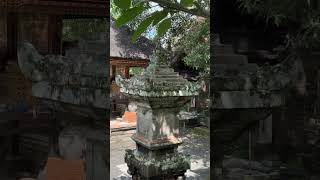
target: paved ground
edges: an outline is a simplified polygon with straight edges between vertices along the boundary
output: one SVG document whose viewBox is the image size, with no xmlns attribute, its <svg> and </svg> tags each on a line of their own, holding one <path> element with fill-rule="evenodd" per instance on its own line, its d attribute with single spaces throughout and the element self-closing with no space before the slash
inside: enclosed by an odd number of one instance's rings
<svg viewBox="0 0 320 180">
<path fill-rule="evenodd" d="M 123 134 L 118 133 L 112 133 L 111 137 L 110 138 L 110 179 L 114 178 L 122 174 L 126 173 L 127 167 L 124 161 L 125 148 L 126 149 L 135 149 L 135 144 L 133 140 L 129 137 L 135 132 L 133 131 L 124 131 Z"/>
<path fill-rule="evenodd" d="M 210 164 L 210 148 L 209 133 L 207 128 L 194 128 L 190 129 L 187 129 L 181 132 L 184 142 L 184 144 L 179 147 L 179 151 L 183 153 L 191 155 L 191 170 L 190 174 L 194 173 L 199 174 L 202 180 L 209 180 Z M 110 179 L 112 179 L 126 173 L 127 167 L 124 161 L 124 155 L 125 149 L 135 149 L 135 143 L 130 137 L 133 133 L 133 131 L 126 131 L 122 133 L 124 134 L 119 134 L 119 132 L 112 134 L 110 140 Z"/>
</svg>

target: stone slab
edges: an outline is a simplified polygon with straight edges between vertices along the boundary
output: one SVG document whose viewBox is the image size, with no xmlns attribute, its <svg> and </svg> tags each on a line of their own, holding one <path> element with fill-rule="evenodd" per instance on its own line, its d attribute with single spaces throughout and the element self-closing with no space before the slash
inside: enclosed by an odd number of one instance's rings
<svg viewBox="0 0 320 180">
<path fill-rule="evenodd" d="M 263 95 L 255 92 L 245 91 L 223 91 L 215 93 L 213 104 L 213 108 L 216 109 L 224 109 L 255 108 L 266 108 L 277 107 L 281 106 L 284 102 L 282 97 L 280 93 L 274 92 L 269 94 Z"/>
<path fill-rule="evenodd" d="M 119 120 L 114 120 L 110 121 L 110 126 L 111 132 L 112 132 L 127 130 L 125 131 L 130 130 L 136 129 L 136 122 L 131 122 L 133 123 L 127 122 L 126 122 Z"/>
</svg>

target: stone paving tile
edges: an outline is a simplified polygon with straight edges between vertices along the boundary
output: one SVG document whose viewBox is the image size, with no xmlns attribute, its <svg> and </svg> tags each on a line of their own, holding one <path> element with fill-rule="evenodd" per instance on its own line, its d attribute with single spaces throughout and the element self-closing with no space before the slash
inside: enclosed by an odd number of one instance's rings
<svg viewBox="0 0 320 180">
<path fill-rule="evenodd" d="M 112 180 L 113 178 L 118 176 L 126 172 L 126 165 L 124 161 L 125 149 L 135 149 L 135 145 L 134 141 L 130 138 L 132 136 L 133 132 L 134 131 L 128 131 L 131 133 L 127 133 L 123 132 L 123 134 L 118 134 L 114 135 L 114 133 L 111 134 L 110 139 L 110 179 Z"/>
<path fill-rule="evenodd" d="M 210 141 L 208 137 L 204 135 L 198 136 L 200 135 L 195 134 L 188 129 L 187 129 L 182 132 L 182 135 L 184 142 L 179 149 L 180 152 L 191 155 L 191 171 L 187 172 L 190 174 L 195 173 L 201 176 L 200 180 L 209 180 L 210 168 Z M 124 161 L 125 149 L 135 149 L 135 145 L 134 141 L 130 138 L 134 131 L 130 131 L 129 133 L 116 134 L 112 133 L 111 135 L 110 142 L 110 178 L 111 180 L 122 175 L 127 175 L 127 166 Z"/>
</svg>

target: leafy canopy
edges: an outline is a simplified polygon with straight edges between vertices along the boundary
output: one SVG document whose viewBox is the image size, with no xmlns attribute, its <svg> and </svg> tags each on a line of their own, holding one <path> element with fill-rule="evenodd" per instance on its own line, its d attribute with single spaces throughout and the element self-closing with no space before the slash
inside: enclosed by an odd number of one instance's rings
<svg viewBox="0 0 320 180">
<path fill-rule="evenodd" d="M 197 69 L 203 72 L 209 72 L 210 49 L 209 12 L 209 0 L 182 0 L 178 1 L 166 0 L 153 0 L 149 1 L 133 0 L 113 0 L 111 3 L 111 14 L 115 20 L 117 26 L 120 27 L 124 25 L 127 25 L 135 30 L 132 40 L 136 41 L 143 33 L 155 31 L 154 43 L 158 44 L 156 54 L 161 59 L 166 62 L 171 61 L 178 55 L 187 66 Z M 199 22 L 197 17 L 201 16 L 204 22 Z"/>
<path fill-rule="evenodd" d="M 111 12 L 112 16 L 116 19 L 116 26 L 119 27 L 126 25 L 134 21 L 139 21 L 133 36 L 131 40 L 135 41 L 146 31 L 151 28 L 156 28 L 156 38 L 161 38 L 172 26 L 172 19 L 174 15 L 180 12 L 184 12 L 190 14 L 205 17 L 205 18 L 209 17 L 209 4 L 207 0 L 180 0 L 180 2 L 176 1 L 166 0 L 156 0 L 148 1 L 126 0 L 111 0 Z"/>
<path fill-rule="evenodd" d="M 319 36 L 320 30 L 320 10 L 317 6 L 317 0 L 238 0 L 240 3 L 240 7 L 246 12 L 250 14 L 254 14 L 265 19 L 267 23 L 273 23 L 276 25 L 281 26 L 281 25 L 289 27 L 287 47 L 294 49 L 318 49 L 320 46 L 320 40 Z"/>
</svg>

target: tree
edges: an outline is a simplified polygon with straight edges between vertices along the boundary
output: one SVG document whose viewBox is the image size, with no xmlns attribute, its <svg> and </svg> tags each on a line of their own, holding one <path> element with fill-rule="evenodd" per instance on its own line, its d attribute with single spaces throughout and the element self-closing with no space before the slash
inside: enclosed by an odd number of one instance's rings
<svg viewBox="0 0 320 180">
<path fill-rule="evenodd" d="M 320 28 L 320 14 L 319 9 L 317 6 L 317 0 L 267 0 L 237 0 L 240 2 L 240 6 L 246 13 L 258 15 L 256 16 L 258 17 L 266 19 L 266 23 L 273 23 L 279 26 L 285 26 L 289 27 L 289 31 L 287 37 L 287 48 L 291 50 L 291 52 L 296 52 L 300 53 L 302 51 L 315 49 L 319 49 L 320 45 L 320 40 L 319 36 Z"/>
<path fill-rule="evenodd" d="M 185 64 L 196 69 L 208 72 L 210 55 L 209 48 L 210 35 L 209 30 L 209 0 L 181 0 L 180 2 L 167 0 L 158 0 L 142 2 L 138 0 L 113 0 L 111 3 L 111 15 L 116 19 L 116 23 L 119 27 L 123 25 L 129 25 L 131 28 L 136 29 L 133 38 L 133 42 L 144 33 L 154 30 L 158 32 L 153 40 L 158 44 L 161 49 L 157 55 L 168 61 L 173 60 L 175 56 L 183 54 L 182 58 Z M 204 22 L 199 22 L 197 17 L 201 16 Z"/>
<path fill-rule="evenodd" d="M 116 19 L 116 26 L 120 27 L 133 21 L 142 20 L 137 27 L 133 36 L 133 41 L 137 40 L 150 26 L 157 28 L 157 37 L 160 37 L 164 35 L 172 25 L 172 18 L 180 12 L 183 12 L 191 15 L 200 16 L 205 18 L 209 18 L 209 0 L 180 0 L 180 2 L 171 0 L 154 0 L 150 1 L 124 0 L 111 0 L 111 13 Z"/>
</svg>

